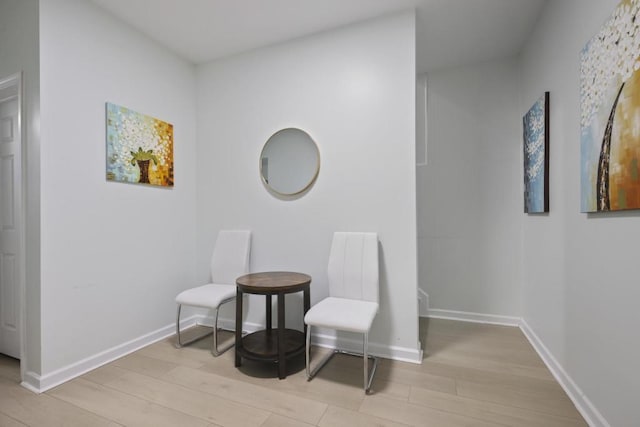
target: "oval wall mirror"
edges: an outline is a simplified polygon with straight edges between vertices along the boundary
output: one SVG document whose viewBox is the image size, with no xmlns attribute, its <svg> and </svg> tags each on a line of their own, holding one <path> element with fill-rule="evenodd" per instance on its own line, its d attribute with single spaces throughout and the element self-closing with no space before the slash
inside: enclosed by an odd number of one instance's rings
<svg viewBox="0 0 640 427">
<path fill-rule="evenodd" d="M 275 133 L 268 139 L 263 148 L 260 158 L 260 172 L 263 183 L 271 190 L 278 194 L 288 196 L 300 194 L 309 188 L 314 182 L 319 172 L 320 158 L 318 147 L 311 137 L 305 131 L 295 128 L 286 128 Z"/>
</svg>

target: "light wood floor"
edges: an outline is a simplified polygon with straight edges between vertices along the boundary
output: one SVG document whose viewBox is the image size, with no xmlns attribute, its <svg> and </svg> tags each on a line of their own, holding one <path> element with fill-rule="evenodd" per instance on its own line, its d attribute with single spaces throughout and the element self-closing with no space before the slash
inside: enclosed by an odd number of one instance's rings
<svg viewBox="0 0 640 427">
<path fill-rule="evenodd" d="M 0 356 L 0 426 L 251 426 L 274 427 L 312 426 L 495 426 L 540 427 L 587 426 L 573 404 L 553 378 L 519 329 L 515 328 L 421 318 L 421 340 L 426 346 L 424 364 L 418 365 L 381 359 L 371 395 L 365 396 L 361 388 L 362 374 L 362 359 L 337 355 L 312 382 L 307 382 L 304 373 L 304 360 L 290 364 L 289 375 L 285 380 L 278 380 L 276 366 L 245 361 L 241 369 L 233 368 L 233 349 L 214 359 L 208 351 L 209 339 L 178 350 L 170 339 L 154 344 L 40 395 L 36 395 L 19 386 L 19 366 L 17 361 Z"/>
</svg>

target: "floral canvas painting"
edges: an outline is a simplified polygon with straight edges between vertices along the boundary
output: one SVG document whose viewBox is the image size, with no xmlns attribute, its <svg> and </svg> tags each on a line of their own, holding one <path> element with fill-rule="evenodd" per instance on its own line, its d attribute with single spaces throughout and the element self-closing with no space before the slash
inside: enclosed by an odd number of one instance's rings
<svg viewBox="0 0 640 427">
<path fill-rule="evenodd" d="M 601 212 L 640 208 L 640 14 L 640 0 L 623 0 L 616 7 L 613 13 L 600 30 L 586 45 L 581 53 L 581 205 L 581 212 Z"/>
<path fill-rule="evenodd" d="M 157 119 L 111 103 L 106 103 L 106 123 L 107 157 L 106 174 L 107 180 L 123 182 L 172 187 L 173 183 L 173 125 Z"/>
<path fill-rule="evenodd" d="M 523 146 L 524 156 L 524 213 L 541 213 L 549 211 L 548 181 L 549 177 L 549 151 L 548 147 L 549 131 L 549 92 L 546 92 L 531 108 L 523 118 L 523 136 L 524 142 Z"/>
</svg>

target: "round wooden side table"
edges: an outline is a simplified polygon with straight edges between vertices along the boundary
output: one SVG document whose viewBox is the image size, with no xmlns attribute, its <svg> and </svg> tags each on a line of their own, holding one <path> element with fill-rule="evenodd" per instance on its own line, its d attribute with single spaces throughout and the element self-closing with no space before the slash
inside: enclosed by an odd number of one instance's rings
<svg viewBox="0 0 640 427">
<path fill-rule="evenodd" d="M 311 277 L 305 274 L 293 272 L 262 272 L 245 275 L 237 278 L 235 354 L 235 366 L 240 367 L 242 357 L 253 360 L 273 362 L 278 363 L 278 375 L 280 379 L 286 378 L 286 360 L 290 358 L 304 353 L 305 347 L 306 324 L 303 331 L 285 328 L 285 294 L 303 291 L 303 301 L 304 316 L 310 307 L 310 289 Z M 266 295 L 266 329 L 242 336 L 243 300 L 243 293 Z M 272 328 L 272 295 L 277 295 L 277 330 Z"/>
</svg>

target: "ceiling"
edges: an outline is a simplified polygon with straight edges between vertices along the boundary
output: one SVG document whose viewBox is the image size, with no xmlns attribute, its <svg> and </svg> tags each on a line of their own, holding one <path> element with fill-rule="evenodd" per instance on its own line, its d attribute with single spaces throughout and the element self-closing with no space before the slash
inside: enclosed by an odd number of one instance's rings
<svg viewBox="0 0 640 427">
<path fill-rule="evenodd" d="M 266 0 L 92 0 L 92 1 L 182 57 L 196 64 L 206 63 L 212 60 L 379 16 L 413 8 L 417 9 L 417 73 L 509 56 L 518 53 L 532 30 L 546 0 Z"/>
</svg>

